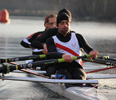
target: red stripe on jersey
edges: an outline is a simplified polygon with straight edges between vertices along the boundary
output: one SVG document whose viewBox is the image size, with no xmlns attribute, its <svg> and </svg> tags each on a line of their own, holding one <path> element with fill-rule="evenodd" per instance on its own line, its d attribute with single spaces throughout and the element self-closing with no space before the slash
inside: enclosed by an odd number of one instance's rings
<svg viewBox="0 0 116 100">
<path fill-rule="evenodd" d="M 69 48 L 64 46 L 57 43 L 54 44 L 56 44 L 56 48 L 57 47 L 70 53 L 75 56 L 79 56 L 79 55 Z M 80 64 L 83 66 L 82 61 L 79 59 Z"/>
<path fill-rule="evenodd" d="M 36 37 L 39 37 L 43 34 L 40 34 Z"/>
<path fill-rule="evenodd" d="M 56 48 L 57 47 L 70 53 L 75 56 L 79 56 L 79 55 L 69 48 L 64 46 L 57 43 L 54 44 L 56 44 Z"/>
</svg>

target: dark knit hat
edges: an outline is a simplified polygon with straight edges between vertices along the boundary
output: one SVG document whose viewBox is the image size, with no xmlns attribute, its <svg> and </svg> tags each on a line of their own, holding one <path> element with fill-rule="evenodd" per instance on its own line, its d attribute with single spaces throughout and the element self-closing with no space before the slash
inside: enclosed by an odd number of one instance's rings
<svg viewBox="0 0 116 100">
<path fill-rule="evenodd" d="M 57 18 L 57 27 L 59 23 L 59 22 L 63 20 L 67 20 L 71 22 L 70 18 L 66 13 L 62 13 L 58 15 Z"/>
<path fill-rule="evenodd" d="M 72 20 L 72 16 L 70 11 L 67 9 L 63 9 L 59 11 L 58 14 L 58 15 L 62 13 L 65 13 L 69 15 L 70 19 L 71 20 Z"/>
</svg>

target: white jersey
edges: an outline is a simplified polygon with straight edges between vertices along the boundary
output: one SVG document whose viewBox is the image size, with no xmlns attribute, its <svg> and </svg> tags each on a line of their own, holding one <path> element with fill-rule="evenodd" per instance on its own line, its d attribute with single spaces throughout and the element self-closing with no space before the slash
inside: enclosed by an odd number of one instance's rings
<svg viewBox="0 0 116 100">
<path fill-rule="evenodd" d="M 53 38 L 56 45 L 56 48 L 58 52 L 63 53 L 70 54 L 72 56 L 81 56 L 81 53 L 79 43 L 77 38 L 74 32 L 72 32 L 71 34 L 71 38 L 68 42 L 64 42 L 60 41 L 56 36 L 51 37 Z M 82 65 L 82 64 L 81 60 L 76 60 L 78 63 Z"/>
</svg>

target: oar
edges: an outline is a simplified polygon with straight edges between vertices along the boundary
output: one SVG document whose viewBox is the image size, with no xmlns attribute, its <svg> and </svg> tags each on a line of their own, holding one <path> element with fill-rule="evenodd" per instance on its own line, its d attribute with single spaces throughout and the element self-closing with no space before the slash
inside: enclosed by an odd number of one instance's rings
<svg viewBox="0 0 116 100">
<path fill-rule="evenodd" d="M 107 60 L 116 61 L 116 59 L 112 58 L 111 58 L 108 56 L 103 56 L 99 57 L 96 57 L 96 59 L 100 59 Z"/>
<path fill-rule="evenodd" d="M 21 71 L 31 74 L 38 76 L 40 76 L 46 78 L 50 78 L 50 77 L 37 73 L 27 70 L 23 69 L 20 69 Z M 8 62 L 11 64 L 15 65 L 19 65 L 19 64 L 12 62 Z"/>
<path fill-rule="evenodd" d="M 90 60 L 92 59 L 85 59 L 85 58 L 82 60 L 95 63 L 103 64 L 107 65 L 116 66 L 116 61 L 115 60 L 103 59 L 97 59 L 97 58 Z"/>
<path fill-rule="evenodd" d="M 13 71 L 14 70 L 18 70 L 28 68 L 36 67 L 40 65 L 43 65 L 55 63 L 60 63 L 65 62 L 65 59 L 61 58 L 59 59 L 52 59 L 48 60 L 38 61 L 31 63 L 27 64 L 23 64 L 11 66 L 7 65 L 5 66 L 0 68 L 0 73 L 8 73 Z M 83 56 L 75 56 L 71 58 L 74 60 L 81 59 L 84 58 L 88 58 L 92 56 L 90 55 L 85 55 Z"/>
<path fill-rule="evenodd" d="M 96 70 L 90 71 L 85 73 L 89 74 L 87 73 L 93 73 L 106 70 L 111 69 L 112 69 L 116 68 L 116 61 L 113 59 L 114 60 L 110 59 L 106 59 L 98 58 L 100 59 L 97 58 L 95 59 L 91 59 L 93 60 L 87 59 L 83 59 L 86 61 L 96 63 L 108 65 L 110 65 L 110 67 Z M 112 66 L 112 67 L 111 68 L 111 66 Z"/>
<path fill-rule="evenodd" d="M 90 84 L 90 83 L 94 84 L 98 84 L 98 80 L 78 80 L 74 79 L 76 80 L 73 80 L 69 79 L 71 80 L 65 79 L 67 80 L 55 79 L 47 79 L 43 78 L 45 79 L 41 78 L 36 78 L 22 77 L 18 77 L 6 76 L 2 76 L 4 77 L 0 77 L 0 78 L 4 80 L 8 80 L 21 81 L 27 81 L 36 82 L 49 83 L 65 83 L 78 84 L 83 83 Z"/>
<path fill-rule="evenodd" d="M 10 58 L 0 59 L 0 64 L 5 63 L 7 63 L 17 61 L 29 60 L 34 59 L 39 59 L 44 58 L 48 55 L 42 54 L 40 55 L 36 55 L 30 56 L 18 57 Z"/>
</svg>

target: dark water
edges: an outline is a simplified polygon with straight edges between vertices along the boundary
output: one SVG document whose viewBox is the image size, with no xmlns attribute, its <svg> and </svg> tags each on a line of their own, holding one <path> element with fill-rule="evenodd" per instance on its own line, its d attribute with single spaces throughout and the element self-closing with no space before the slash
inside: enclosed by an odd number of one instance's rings
<svg viewBox="0 0 116 100">
<path fill-rule="evenodd" d="M 20 41 L 25 38 L 29 35 L 35 32 L 39 31 L 44 30 L 43 22 L 43 18 L 30 18 L 26 19 L 25 17 L 11 17 L 11 23 L 9 24 L 0 24 L 0 58 L 11 57 L 17 57 L 22 56 L 31 55 L 31 49 L 24 48 L 20 45 Z M 71 28 L 77 32 L 83 34 L 89 43 L 94 49 L 98 51 L 100 56 L 109 56 L 113 58 L 116 58 L 116 24 L 114 23 L 109 23 L 91 22 L 72 22 L 72 24 Z M 69 100 L 57 94 L 46 88 L 40 84 L 32 82 L 20 82 L 4 81 L 0 81 L 0 100 Z M 12 73 L 8 75 L 16 75 L 23 76 L 27 76 L 27 74 L 16 74 Z"/>
</svg>

